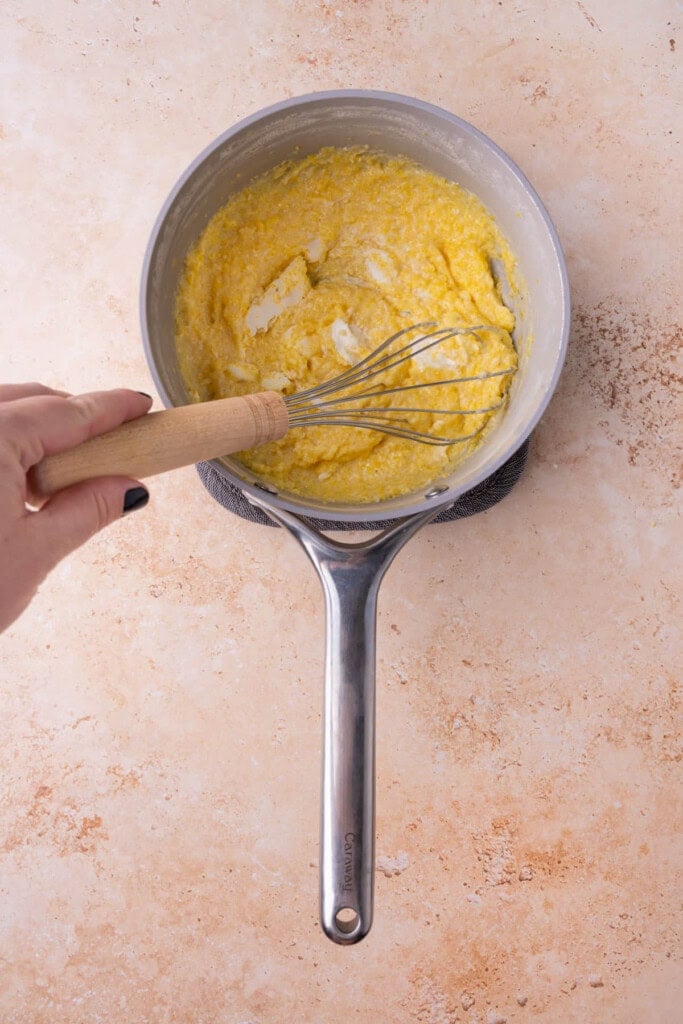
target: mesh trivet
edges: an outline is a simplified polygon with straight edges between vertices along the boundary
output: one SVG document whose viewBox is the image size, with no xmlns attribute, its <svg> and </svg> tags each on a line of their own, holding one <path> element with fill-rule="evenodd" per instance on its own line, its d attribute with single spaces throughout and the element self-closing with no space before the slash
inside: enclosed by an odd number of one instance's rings
<svg viewBox="0 0 683 1024">
<path fill-rule="evenodd" d="M 529 445 L 528 438 L 511 458 L 489 477 L 456 500 L 454 504 L 436 517 L 432 522 L 439 523 L 467 517 L 487 510 L 506 496 L 520 478 L 526 462 Z M 228 510 L 249 521 L 269 526 L 277 525 L 260 509 L 250 503 L 243 492 L 220 475 L 208 461 L 197 464 L 197 470 L 204 485 L 212 496 Z M 310 522 L 319 529 L 337 531 L 382 529 L 392 524 L 392 520 L 381 520 L 347 523 L 311 518 Z"/>
</svg>

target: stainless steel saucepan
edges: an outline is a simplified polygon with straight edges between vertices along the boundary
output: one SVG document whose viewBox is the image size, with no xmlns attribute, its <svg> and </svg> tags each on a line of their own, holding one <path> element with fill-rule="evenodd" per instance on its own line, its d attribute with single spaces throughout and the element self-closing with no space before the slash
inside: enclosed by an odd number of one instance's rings
<svg viewBox="0 0 683 1024">
<path fill-rule="evenodd" d="M 141 319 L 146 354 L 158 390 L 166 406 L 186 404 L 189 399 L 181 376 L 174 344 L 174 300 L 185 256 L 211 217 L 246 182 L 288 158 L 305 156 L 324 146 L 368 145 L 388 153 L 405 155 L 476 194 L 492 213 L 518 259 L 518 278 L 513 289 L 519 368 L 512 384 L 509 408 L 470 457 L 424 491 L 369 505 L 309 501 L 271 487 L 231 457 L 214 461 L 215 469 L 300 542 L 322 580 L 327 608 L 320 878 L 322 928 L 333 941 L 347 945 L 363 938 L 371 928 L 373 907 L 374 841 L 375 624 L 377 595 L 383 574 L 404 543 L 443 509 L 495 471 L 519 448 L 538 422 L 556 386 L 564 359 L 569 329 L 569 290 L 565 265 L 557 235 L 536 193 L 513 162 L 480 131 L 444 110 L 412 98 L 372 91 L 338 91 L 313 94 L 280 103 L 243 120 L 212 143 L 189 167 L 172 190 L 153 229 L 144 264 L 141 292 Z M 396 520 L 395 524 L 366 543 L 346 543 L 328 538 L 307 521 L 310 517 L 354 525 L 373 520 Z"/>
</svg>

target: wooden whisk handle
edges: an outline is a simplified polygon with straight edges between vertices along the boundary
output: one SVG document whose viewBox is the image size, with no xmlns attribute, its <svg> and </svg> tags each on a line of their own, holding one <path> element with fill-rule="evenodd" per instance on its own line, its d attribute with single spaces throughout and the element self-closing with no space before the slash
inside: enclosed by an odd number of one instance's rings
<svg viewBox="0 0 683 1024">
<path fill-rule="evenodd" d="M 41 498 L 83 480 L 101 476 L 119 475 L 141 479 L 197 462 L 251 448 L 283 437 L 288 429 L 288 413 L 283 399 L 277 392 L 264 392 L 245 396 L 188 405 L 149 414 L 123 424 L 114 430 L 91 439 L 68 451 L 47 457 L 31 470 L 30 484 L 33 494 Z"/>
</svg>

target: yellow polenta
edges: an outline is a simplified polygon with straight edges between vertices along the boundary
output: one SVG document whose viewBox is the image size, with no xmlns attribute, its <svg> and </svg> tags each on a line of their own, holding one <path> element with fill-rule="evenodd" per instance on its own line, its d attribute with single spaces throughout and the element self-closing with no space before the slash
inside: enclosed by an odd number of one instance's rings
<svg viewBox="0 0 683 1024">
<path fill-rule="evenodd" d="M 288 396 L 339 374 L 401 328 L 427 320 L 442 326 L 494 325 L 503 330 L 457 337 L 390 371 L 383 381 L 388 387 L 461 377 L 517 366 L 510 334 L 515 317 L 504 304 L 491 270 L 490 259 L 502 259 L 511 278 L 513 259 L 492 217 L 472 194 L 406 159 L 358 148 L 326 148 L 303 159 L 282 164 L 242 189 L 213 217 L 187 258 L 177 296 L 176 341 L 181 370 L 192 400 L 201 401 L 271 389 Z M 313 499 L 368 503 L 420 489 L 450 469 L 479 439 L 443 447 L 428 446 L 361 428 L 318 426 L 291 429 L 284 439 L 240 454 L 241 462 L 276 487 Z M 484 381 L 444 385 L 371 399 L 373 406 L 406 406 L 426 411 L 401 415 L 408 426 L 444 437 L 464 437 L 483 427 L 491 414 L 449 415 L 428 410 L 474 410 L 495 405 L 505 394 L 512 376 L 504 375 Z"/>
</svg>

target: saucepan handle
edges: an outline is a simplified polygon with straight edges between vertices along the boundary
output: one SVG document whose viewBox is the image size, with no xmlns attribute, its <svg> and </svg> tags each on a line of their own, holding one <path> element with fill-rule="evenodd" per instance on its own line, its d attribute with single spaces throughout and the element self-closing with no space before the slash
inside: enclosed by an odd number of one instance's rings
<svg viewBox="0 0 683 1024">
<path fill-rule="evenodd" d="M 434 506 L 401 521 L 364 543 L 346 543 L 330 539 L 296 514 L 272 506 L 265 500 L 254 502 L 298 540 L 313 563 L 323 584 L 326 604 L 326 658 L 324 700 L 324 737 L 321 817 L 320 886 L 321 924 L 328 937 L 339 944 L 352 944 L 363 938 L 371 928 L 373 911 L 375 818 L 375 653 L 377 595 L 383 575 L 398 551 L 413 534 L 448 505 Z"/>
<path fill-rule="evenodd" d="M 375 651 L 377 595 L 381 574 L 369 563 L 325 565 L 321 574 L 326 597 L 326 650 L 323 763 L 321 809 L 321 874 L 320 881 L 321 923 L 326 934 L 336 942 L 344 944 L 358 941 L 369 931 L 372 921 L 373 905 L 375 769 Z"/>
</svg>

